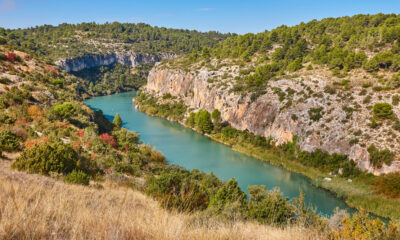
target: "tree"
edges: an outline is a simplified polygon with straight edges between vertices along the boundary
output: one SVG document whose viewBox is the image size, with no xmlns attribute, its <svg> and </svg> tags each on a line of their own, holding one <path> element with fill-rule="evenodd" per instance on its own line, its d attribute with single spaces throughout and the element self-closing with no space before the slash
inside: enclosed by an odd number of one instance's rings
<svg viewBox="0 0 400 240">
<path fill-rule="evenodd" d="M 196 120 L 195 118 L 196 125 L 199 131 L 200 131 L 203 133 L 209 133 L 212 131 L 213 127 L 212 121 L 211 120 L 211 116 L 209 112 L 205 110 L 200 110 L 196 115 Z"/>
<path fill-rule="evenodd" d="M 189 116 L 186 121 L 187 125 L 193 128 L 194 126 L 195 128 L 195 122 L 196 114 L 192 112 L 191 112 Z"/>
<path fill-rule="evenodd" d="M 121 118 L 119 114 L 117 113 L 114 118 L 113 121 L 113 122 L 118 128 L 122 127 L 122 123 L 123 123 Z"/>
</svg>

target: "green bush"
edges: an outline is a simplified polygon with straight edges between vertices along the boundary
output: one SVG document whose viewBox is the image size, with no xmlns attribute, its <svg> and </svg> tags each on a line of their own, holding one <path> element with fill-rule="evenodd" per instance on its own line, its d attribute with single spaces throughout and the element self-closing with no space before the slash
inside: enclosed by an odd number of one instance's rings
<svg viewBox="0 0 400 240">
<path fill-rule="evenodd" d="M 233 178 L 222 186 L 211 200 L 209 206 L 210 209 L 217 214 L 219 214 L 229 218 L 244 218 L 247 213 L 247 205 L 246 194 L 242 191 L 238 185 L 237 181 Z"/>
<path fill-rule="evenodd" d="M 290 221 L 295 219 L 295 210 L 293 206 L 287 202 L 290 200 L 287 198 L 283 198 L 282 193 L 278 190 L 266 191 L 266 186 L 263 185 L 259 186 L 249 186 L 248 189 L 250 201 L 249 203 L 248 216 L 249 219 L 253 219 L 263 224 L 285 225 Z"/>
<path fill-rule="evenodd" d="M 0 123 L 3 124 L 13 124 L 16 120 L 16 118 L 5 113 L 0 113 Z"/>
<path fill-rule="evenodd" d="M 69 173 L 75 169 L 77 165 L 78 155 L 74 150 L 71 145 L 62 143 L 61 141 L 56 143 L 47 143 L 39 146 L 37 145 L 31 149 L 23 151 L 20 157 L 18 157 L 12 166 L 19 170 L 25 170 L 32 173 L 38 173 L 47 175 L 51 172 L 62 173 L 66 174 Z"/>
<path fill-rule="evenodd" d="M 321 107 L 317 108 L 313 108 L 309 109 L 308 113 L 311 120 L 314 121 L 318 121 L 322 118 L 323 112 L 323 108 Z"/>
<path fill-rule="evenodd" d="M 65 182 L 73 184 L 78 184 L 87 186 L 88 184 L 89 186 L 90 177 L 85 173 L 81 171 L 77 170 L 73 170 L 72 172 L 68 174 L 65 178 Z"/>
<path fill-rule="evenodd" d="M 374 167 L 381 168 L 384 162 L 387 165 L 391 165 L 392 161 L 394 160 L 395 154 L 391 152 L 387 149 L 382 150 L 378 150 L 374 145 L 370 145 L 367 150 L 369 153 L 370 157 L 370 161 Z"/>
<path fill-rule="evenodd" d="M 65 103 L 60 103 L 53 106 L 52 111 L 56 118 L 60 120 L 68 119 L 71 117 L 72 117 L 76 110 L 74 104 L 73 104 L 70 102 L 63 102 Z"/>
<path fill-rule="evenodd" d="M 163 206 L 169 209 L 176 209 L 180 211 L 185 211 L 190 212 L 196 210 L 203 210 L 208 207 L 210 196 L 215 193 L 215 189 L 221 185 L 220 181 L 212 175 L 205 174 L 195 170 L 191 172 L 179 168 L 170 170 L 170 171 L 161 173 L 158 177 L 149 177 L 146 182 L 147 187 L 145 192 L 160 201 Z"/>
<path fill-rule="evenodd" d="M 16 134 L 13 132 L 9 130 L 4 130 L 0 132 L 0 150 L 5 151 L 15 151 L 19 149 L 20 145 L 20 141 Z"/>
<path fill-rule="evenodd" d="M 112 131 L 112 135 L 116 138 L 117 142 L 117 146 L 118 145 L 120 150 L 124 150 L 127 151 L 128 149 L 133 147 L 133 145 L 136 145 L 141 143 L 140 138 L 140 134 L 133 132 L 126 130 L 128 129 L 122 128 L 120 128 L 117 130 Z"/>
<path fill-rule="evenodd" d="M 380 119 L 388 119 L 393 117 L 394 115 L 392 108 L 392 106 L 388 103 L 375 103 L 373 107 L 373 114 L 375 118 Z"/>
</svg>

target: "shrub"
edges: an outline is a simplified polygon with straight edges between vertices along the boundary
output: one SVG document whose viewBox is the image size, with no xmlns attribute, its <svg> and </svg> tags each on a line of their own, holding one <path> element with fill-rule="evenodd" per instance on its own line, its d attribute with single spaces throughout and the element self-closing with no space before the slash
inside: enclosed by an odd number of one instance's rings
<svg viewBox="0 0 400 240">
<path fill-rule="evenodd" d="M 114 137 L 114 136 L 107 134 L 109 133 L 104 133 L 99 136 L 99 137 L 101 141 L 113 147 L 113 148 L 117 148 L 118 146 L 117 142 Z"/>
<path fill-rule="evenodd" d="M 9 130 L 4 130 L 0 132 L 0 150 L 5 151 L 14 151 L 19 149 L 20 145 L 19 140 L 16 134 L 13 132 Z"/>
<path fill-rule="evenodd" d="M 132 145 L 136 145 L 141 143 L 140 139 L 140 134 L 134 132 L 128 131 L 128 130 L 124 128 L 119 128 L 121 129 L 115 130 L 112 133 L 113 136 L 115 136 L 116 140 L 120 150 L 126 150 L 127 146 L 128 148 Z M 112 145 L 113 143 L 112 144 L 108 144 L 110 145 L 114 146 L 116 145 Z"/>
<path fill-rule="evenodd" d="M 392 108 L 392 106 L 388 103 L 375 103 L 373 107 L 373 114 L 375 118 L 381 119 L 385 119 L 392 118 L 394 115 Z"/>
<path fill-rule="evenodd" d="M 76 110 L 74 106 L 71 102 L 66 102 L 58 104 L 57 104 L 53 106 L 52 111 L 58 119 L 62 120 L 65 119 L 69 119 L 74 114 Z"/>
<path fill-rule="evenodd" d="M 317 108 L 313 108 L 309 109 L 308 113 L 311 120 L 314 121 L 319 121 L 322 117 L 323 111 L 322 113 L 323 108 L 321 107 Z"/>
<path fill-rule="evenodd" d="M 13 124 L 16 120 L 16 118 L 5 113 L 0 113 L 0 123 L 3 124 Z"/>
<path fill-rule="evenodd" d="M 60 142 L 54 143 L 46 143 L 39 146 L 37 145 L 31 149 L 23 151 L 20 157 L 18 157 L 12 166 L 19 170 L 27 170 L 28 172 L 44 174 L 47 175 L 51 172 L 62 173 L 66 174 L 69 173 L 75 169 L 77 164 L 78 156 L 74 150 L 71 145 Z"/>
<path fill-rule="evenodd" d="M 242 191 L 238 185 L 237 181 L 234 178 L 224 184 L 213 197 L 210 202 L 209 208 L 213 210 L 216 214 L 220 214 L 226 217 L 231 218 L 242 218 L 245 216 L 247 209 L 247 205 L 246 194 Z"/>
<path fill-rule="evenodd" d="M 40 107 L 36 105 L 33 105 L 28 107 L 27 112 L 30 117 L 34 119 L 40 119 L 43 115 L 43 111 Z"/>
<path fill-rule="evenodd" d="M 377 192 L 385 195 L 389 197 L 394 198 L 400 197 L 400 173 L 396 172 L 398 173 L 391 173 L 377 177 L 377 178 L 374 183 L 374 187 Z"/>
<path fill-rule="evenodd" d="M 176 209 L 180 211 L 185 211 L 190 212 L 196 210 L 203 210 L 207 208 L 209 202 L 210 194 L 209 190 L 214 188 L 213 183 L 208 181 L 208 175 L 194 170 L 190 172 L 186 170 L 178 169 L 173 169 L 169 172 L 160 174 L 157 178 L 153 177 L 149 178 L 146 183 L 147 186 L 146 193 L 154 197 L 161 202 L 163 206 L 169 209 Z M 211 184 L 205 184 L 207 187 L 203 185 L 203 181 Z"/>
<path fill-rule="evenodd" d="M 294 207 L 288 203 L 289 198 L 283 198 L 282 193 L 277 189 L 267 192 L 266 190 L 266 186 L 262 185 L 260 186 L 249 186 L 248 189 L 250 199 L 248 213 L 248 218 L 256 220 L 263 224 L 285 225 L 290 221 L 295 218 L 294 211 Z"/>
<path fill-rule="evenodd" d="M 369 153 L 370 157 L 370 161 L 374 167 L 381 168 L 384 162 L 387 165 L 391 165 L 392 162 L 394 158 L 395 154 L 391 152 L 387 149 L 382 150 L 378 150 L 374 145 L 370 145 L 367 150 Z"/>
<path fill-rule="evenodd" d="M 72 172 L 68 174 L 65 178 L 65 182 L 73 184 L 78 184 L 87 186 L 88 184 L 89 186 L 90 177 L 85 173 L 79 170 L 73 170 Z"/>
<path fill-rule="evenodd" d="M 350 217 L 345 217 L 343 220 L 343 225 L 340 231 L 334 233 L 333 239 L 387 239 L 398 239 L 400 233 L 398 229 L 390 222 L 388 227 L 385 226 L 387 225 L 378 218 L 370 217 L 368 213 L 363 210 Z"/>
</svg>

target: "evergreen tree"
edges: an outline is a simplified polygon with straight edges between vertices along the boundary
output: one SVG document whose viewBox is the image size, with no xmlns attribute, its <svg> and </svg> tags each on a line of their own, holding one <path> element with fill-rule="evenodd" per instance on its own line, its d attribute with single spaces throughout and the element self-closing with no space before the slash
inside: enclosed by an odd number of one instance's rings
<svg viewBox="0 0 400 240">
<path fill-rule="evenodd" d="M 117 113 L 114 118 L 113 121 L 113 122 L 118 128 L 122 127 L 122 120 L 119 114 Z"/>
</svg>

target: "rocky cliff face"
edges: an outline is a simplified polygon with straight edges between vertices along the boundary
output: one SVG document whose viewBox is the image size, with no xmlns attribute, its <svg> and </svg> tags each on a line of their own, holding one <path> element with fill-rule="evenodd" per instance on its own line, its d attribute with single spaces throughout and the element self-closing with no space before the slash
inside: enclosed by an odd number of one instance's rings
<svg viewBox="0 0 400 240">
<path fill-rule="evenodd" d="M 223 68 L 217 71 L 213 71 L 204 67 L 199 70 L 187 72 L 181 70 L 168 68 L 161 66 L 157 66 L 149 73 L 148 82 L 144 90 L 149 93 L 158 96 L 162 96 L 168 93 L 183 101 L 189 108 L 211 110 L 218 109 L 221 113 L 222 119 L 238 129 L 243 130 L 273 138 L 278 145 L 292 140 L 294 135 L 298 136 L 298 144 L 301 149 L 307 151 L 321 149 L 331 153 L 345 154 L 356 161 L 360 168 L 378 175 L 384 173 L 394 172 L 400 170 L 400 160 L 393 161 L 390 166 L 384 165 L 379 169 L 373 167 L 369 160 L 368 145 L 373 144 L 381 149 L 386 148 L 398 154 L 397 150 L 399 146 L 398 138 L 394 138 L 386 133 L 392 129 L 390 123 L 384 124 L 378 129 L 373 129 L 368 125 L 371 117 L 371 110 L 362 102 L 366 95 L 371 96 L 369 106 L 375 102 L 382 102 L 381 98 L 387 98 L 391 96 L 378 96 L 370 89 L 366 94 L 362 87 L 356 87 L 350 91 L 339 90 L 334 93 L 325 90 L 328 85 L 332 85 L 325 76 L 314 73 L 295 78 L 271 81 L 264 94 L 258 97 L 235 94 L 232 90 L 234 77 L 239 75 L 239 67 Z M 400 110 L 397 106 L 393 111 L 398 115 Z"/>
<path fill-rule="evenodd" d="M 153 64 L 160 61 L 164 59 L 170 59 L 175 57 L 177 55 L 171 54 L 162 54 L 158 55 L 148 54 L 139 54 L 132 52 L 119 52 L 121 53 L 99 54 L 101 55 L 90 54 L 75 58 L 58 60 L 55 64 L 59 66 L 60 68 L 69 72 L 79 71 L 88 68 L 109 65 L 116 63 L 131 66 L 135 66 L 142 63 L 147 64 Z"/>
</svg>

